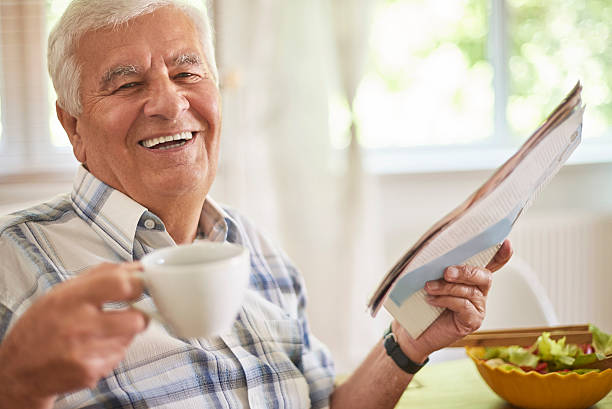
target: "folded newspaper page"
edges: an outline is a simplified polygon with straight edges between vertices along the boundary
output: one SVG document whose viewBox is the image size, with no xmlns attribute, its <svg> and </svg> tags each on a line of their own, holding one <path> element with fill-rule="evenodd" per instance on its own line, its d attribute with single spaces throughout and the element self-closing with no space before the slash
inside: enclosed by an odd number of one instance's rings
<svg viewBox="0 0 612 409">
<path fill-rule="evenodd" d="M 384 306 L 415 339 L 440 315 L 443 309 L 429 305 L 425 300 L 426 293 L 423 288 L 426 282 L 441 278 L 446 267 L 453 265 L 469 264 L 483 267 L 487 265 L 510 232 L 517 219 L 530 205 L 539 192 L 554 176 L 580 142 L 584 108 L 581 101 L 581 86 L 579 82 L 563 101 L 513 156 L 509 159 L 473 194 L 463 203 L 431 227 L 385 276 L 369 301 L 368 307 L 373 317 Z"/>
</svg>

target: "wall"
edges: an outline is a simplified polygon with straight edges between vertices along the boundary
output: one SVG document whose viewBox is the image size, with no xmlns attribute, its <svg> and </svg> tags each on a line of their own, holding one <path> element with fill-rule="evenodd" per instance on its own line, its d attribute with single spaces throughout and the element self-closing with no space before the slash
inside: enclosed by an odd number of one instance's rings
<svg viewBox="0 0 612 409">
<path fill-rule="evenodd" d="M 0 177 L 0 214 L 4 214 L 48 199 L 58 194 L 71 191 L 72 185 L 72 173 L 64 173 L 60 174 L 35 174 L 15 176 L 6 176 Z"/>
</svg>

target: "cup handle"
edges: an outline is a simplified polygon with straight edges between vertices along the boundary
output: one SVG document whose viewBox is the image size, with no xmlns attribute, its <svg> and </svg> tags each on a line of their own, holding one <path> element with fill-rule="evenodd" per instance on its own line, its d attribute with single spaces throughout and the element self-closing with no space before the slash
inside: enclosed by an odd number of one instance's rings
<svg viewBox="0 0 612 409">
<path fill-rule="evenodd" d="M 127 303 L 131 306 L 130 307 L 135 309 L 141 312 L 146 315 L 151 319 L 153 319 L 165 325 L 167 324 L 167 322 L 158 311 L 148 311 L 141 307 L 137 305 L 137 301 L 131 301 Z M 136 271 L 131 273 L 137 277 L 143 282 L 143 285 L 146 289 L 146 282 L 144 273 L 140 271 Z M 155 306 L 152 297 L 151 300 Z"/>
</svg>

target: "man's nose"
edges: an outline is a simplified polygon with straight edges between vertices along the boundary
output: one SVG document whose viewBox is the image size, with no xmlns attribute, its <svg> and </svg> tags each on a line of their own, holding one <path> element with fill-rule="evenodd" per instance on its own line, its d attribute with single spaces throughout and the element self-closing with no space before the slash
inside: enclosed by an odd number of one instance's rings
<svg viewBox="0 0 612 409">
<path fill-rule="evenodd" d="M 144 107 L 144 112 L 147 116 L 170 120 L 178 119 L 182 113 L 188 109 L 189 103 L 187 99 L 180 91 L 179 87 L 169 79 L 162 79 L 155 82 L 149 91 L 149 95 Z"/>
</svg>

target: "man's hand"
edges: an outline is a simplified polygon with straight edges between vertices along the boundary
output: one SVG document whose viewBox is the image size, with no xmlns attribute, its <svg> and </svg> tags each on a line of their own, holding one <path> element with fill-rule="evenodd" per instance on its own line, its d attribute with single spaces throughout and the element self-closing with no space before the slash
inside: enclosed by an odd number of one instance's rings
<svg viewBox="0 0 612 409">
<path fill-rule="evenodd" d="M 140 263 L 114 264 L 106 263 L 95 267 L 83 275 L 58 285 L 35 302 L 14 325 L 0 345 L 0 407 L 20 408 L 51 407 L 58 394 L 95 386 L 99 379 L 111 372 L 123 358 L 126 351 L 134 336 L 146 328 L 148 321 L 144 314 L 132 308 L 104 312 L 101 306 L 110 301 L 128 301 L 137 299 L 143 291 L 142 281 L 133 272 L 141 269 Z"/>
<path fill-rule="evenodd" d="M 502 267 L 511 257 L 512 251 L 509 241 L 505 241 L 486 268 L 479 268 L 467 266 L 457 266 L 446 268 L 443 279 L 427 283 L 425 288 L 430 296 L 429 302 L 433 305 L 447 308 L 418 339 L 412 339 L 396 320 L 392 322 L 392 329 L 403 352 L 414 362 L 422 364 L 430 353 L 448 345 L 477 329 L 484 318 L 486 297 L 491 286 L 491 273 Z M 412 377 L 397 366 L 386 353 L 383 342 L 379 341 L 363 363 L 354 372 L 349 379 L 335 389 L 331 397 L 331 408 L 391 408 L 395 406 Z"/>
<path fill-rule="evenodd" d="M 425 289 L 428 294 L 427 301 L 432 305 L 446 309 L 418 339 L 412 339 L 397 321 L 393 321 L 393 331 L 398 337 L 398 341 L 403 350 L 418 361 L 423 361 L 427 355 L 434 351 L 444 347 L 465 336 L 479 328 L 485 316 L 486 300 L 492 281 L 492 272 L 496 271 L 508 262 L 512 255 L 511 243 L 506 239 L 490 263 L 484 268 L 469 266 L 451 266 L 445 270 L 443 279 L 431 281 L 426 284 Z"/>
</svg>

